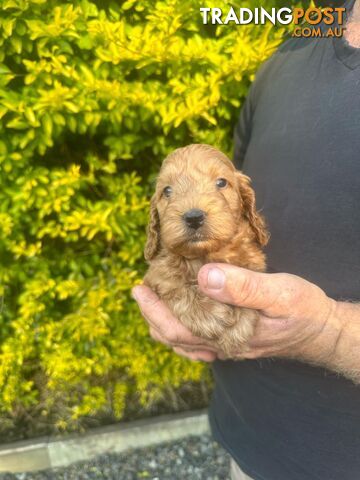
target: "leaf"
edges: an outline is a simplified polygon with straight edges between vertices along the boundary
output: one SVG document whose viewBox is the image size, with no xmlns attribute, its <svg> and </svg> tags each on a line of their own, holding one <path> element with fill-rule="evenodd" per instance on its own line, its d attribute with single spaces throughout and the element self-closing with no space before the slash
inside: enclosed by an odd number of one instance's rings
<svg viewBox="0 0 360 480">
<path fill-rule="evenodd" d="M 42 123 L 44 130 L 45 134 L 49 137 L 53 136 L 52 135 L 53 129 L 53 125 L 51 117 L 49 114 L 45 113 L 42 119 Z"/>
<path fill-rule="evenodd" d="M 120 419 L 129 408 L 144 411 L 156 408 L 156 401 L 166 402 L 171 392 L 188 382 L 187 388 L 209 377 L 204 366 L 182 360 L 160 345 L 150 342 L 146 326 L 130 293 L 133 285 L 141 283 L 146 269 L 143 257 L 149 201 L 161 162 L 176 147 L 192 142 L 215 144 L 228 155 L 232 148 L 232 132 L 251 81 L 260 64 L 274 51 L 284 30 L 273 28 L 267 30 L 251 25 L 238 28 L 215 28 L 201 24 L 194 12 L 195 0 L 101 2 L 90 0 L 67 2 L 56 0 L 3 0 L 0 28 L 0 269 L 0 303 L 0 410 L 10 429 L 29 418 L 32 425 L 51 425 L 55 417 L 58 429 L 77 430 L 83 416 L 107 413 Z M 273 6 L 273 1 L 265 0 L 264 6 Z"/>
<path fill-rule="evenodd" d="M 9 128 L 21 130 L 26 129 L 29 127 L 28 123 L 27 123 L 20 117 L 16 117 L 6 123 L 6 127 Z"/>
</svg>

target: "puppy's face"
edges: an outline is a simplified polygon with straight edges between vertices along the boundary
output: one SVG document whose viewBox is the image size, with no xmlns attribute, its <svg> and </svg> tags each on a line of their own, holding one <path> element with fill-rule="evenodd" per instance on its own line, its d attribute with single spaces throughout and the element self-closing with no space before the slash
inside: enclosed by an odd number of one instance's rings
<svg viewBox="0 0 360 480">
<path fill-rule="evenodd" d="M 160 223 L 160 231 L 161 241 L 168 250 L 186 256 L 200 256 L 209 251 L 215 251 L 230 240 L 236 232 L 241 211 L 241 198 L 238 191 L 236 173 L 215 155 L 208 157 L 194 152 L 186 157 L 178 156 L 165 163 L 158 180 L 157 189 L 158 198 L 157 207 Z"/>
<path fill-rule="evenodd" d="M 230 241 L 238 230 L 241 219 L 248 218 L 249 223 L 257 224 L 253 191 L 249 186 L 249 179 L 235 170 L 233 165 L 227 157 L 215 148 L 205 145 L 191 145 L 177 150 L 167 157 L 161 169 L 151 207 L 151 219 L 148 231 L 148 243 L 145 250 L 145 255 L 148 260 L 154 257 L 162 245 L 169 251 L 189 258 L 200 257 L 209 252 L 216 251 Z M 254 219 L 249 218 L 253 214 Z"/>
</svg>

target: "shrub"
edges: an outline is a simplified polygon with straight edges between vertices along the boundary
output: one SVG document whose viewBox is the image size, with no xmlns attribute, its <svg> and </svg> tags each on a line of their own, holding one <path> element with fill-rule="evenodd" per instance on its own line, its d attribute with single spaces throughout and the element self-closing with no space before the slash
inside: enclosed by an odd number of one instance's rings
<svg viewBox="0 0 360 480">
<path fill-rule="evenodd" d="M 0 401 L 4 430 L 26 415 L 53 421 L 57 428 L 74 427 L 79 419 L 104 410 L 121 419 L 127 404 L 134 401 L 146 408 L 185 383 L 198 381 L 208 374 L 202 365 L 185 361 L 149 339 L 147 329 L 130 294 L 130 288 L 141 279 L 145 268 L 142 254 L 151 181 L 162 158 L 173 148 L 192 142 L 204 142 L 216 145 L 230 154 L 233 127 L 242 101 L 258 66 L 279 44 L 282 32 L 268 27 L 215 27 L 201 25 L 199 9 L 203 2 L 195 0 L 143 1 L 128 0 L 124 2 L 78 0 L 71 2 L 52 0 L 3 0 L 0 21 L 0 115 L 2 119 L 0 143 L 0 295 L 2 299 L 0 326 Z"/>
</svg>

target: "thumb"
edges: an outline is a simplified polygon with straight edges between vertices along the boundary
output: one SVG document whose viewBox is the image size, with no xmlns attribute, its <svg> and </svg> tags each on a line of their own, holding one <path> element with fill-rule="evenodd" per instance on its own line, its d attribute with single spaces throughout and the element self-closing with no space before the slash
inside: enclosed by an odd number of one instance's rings
<svg viewBox="0 0 360 480">
<path fill-rule="evenodd" d="M 320 295 L 321 289 L 301 278 L 294 275 L 281 273 L 277 274 L 271 274 L 261 273 L 226 264 L 207 264 L 202 267 L 198 274 L 199 288 L 204 294 L 221 302 L 253 309 L 260 310 L 267 316 L 276 317 L 287 316 L 295 310 L 302 310 L 304 303 L 308 304 L 309 298 L 315 294 Z"/>
</svg>

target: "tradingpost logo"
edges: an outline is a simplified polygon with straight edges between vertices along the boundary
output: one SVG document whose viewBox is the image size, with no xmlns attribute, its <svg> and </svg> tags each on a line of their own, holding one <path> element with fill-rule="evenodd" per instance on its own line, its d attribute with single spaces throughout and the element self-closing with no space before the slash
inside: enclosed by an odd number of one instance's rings
<svg viewBox="0 0 360 480">
<path fill-rule="evenodd" d="M 292 35 L 296 37 L 341 37 L 345 29 L 343 27 L 346 8 L 342 7 L 329 7 L 323 8 L 311 7 L 306 9 L 294 7 L 294 8 L 287 7 L 266 9 L 262 7 L 252 9 L 244 7 L 236 9 L 232 7 L 228 9 L 201 7 L 200 12 L 204 24 L 221 25 L 227 25 L 231 24 L 242 25 L 251 24 L 264 25 L 269 22 L 275 25 L 287 25 L 293 22 L 294 28 Z M 320 27 L 321 22 L 325 28 Z"/>
</svg>

